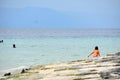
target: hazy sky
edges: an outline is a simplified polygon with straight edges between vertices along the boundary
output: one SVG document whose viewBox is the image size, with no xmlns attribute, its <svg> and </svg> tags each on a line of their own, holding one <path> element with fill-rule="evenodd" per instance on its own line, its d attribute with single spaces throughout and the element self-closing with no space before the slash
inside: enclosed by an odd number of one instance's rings
<svg viewBox="0 0 120 80">
<path fill-rule="evenodd" d="M 67 15 L 67 17 L 68 19 L 68 15 L 70 17 L 72 17 L 70 22 L 69 19 L 64 21 L 64 22 L 67 21 L 67 23 L 71 23 L 73 19 L 73 21 L 76 21 L 72 23 L 72 24 L 67 25 L 72 27 L 74 25 L 78 27 L 84 26 L 91 27 L 89 26 L 100 27 L 120 27 L 120 0 L 0 0 L 0 9 L 5 9 L 9 10 L 14 9 L 21 9 L 19 10 L 30 8 L 38 8 L 49 9 L 65 15 Z M 2 17 L 2 19 L 0 21 L 0 27 L 3 26 L 7 26 L 11 25 L 12 26 L 16 26 L 18 25 L 10 24 L 10 21 L 5 22 L 6 21 L 4 17 Z M 66 25 L 68 24 L 62 23 L 57 23 L 59 24 L 57 25 L 62 24 L 65 26 L 68 26 Z M 51 26 L 55 26 L 58 24 L 54 25 L 54 24 L 52 21 L 53 24 L 48 24 Z M 3 13 L 4 15 L 5 11 L 3 10 L 1 10 Z M 48 17 L 46 20 L 52 20 Z M 56 16 L 52 16 L 53 18 L 56 17 Z M 59 16 L 64 16 L 62 15 L 58 15 Z M 42 28 L 44 25 L 44 24 L 43 23 Z M 38 25 L 36 26 L 40 26 L 42 25 Z M 4 22 L 2 21 L 3 18 Z M 58 14 L 56 12 L 56 15 Z M 8 23 L 8 25 L 4 25 L 7 24 Z M 49 26 L 47 25 L 45 25 L 45 26 Z M 14 14 L 13 12 L 12 14 Z M 1 13 L 0 15 L 2 15 Z M 4 16 L 6 16 L 5 14 Z M 14 17 L 16 17 L 15 15 Z M 60 19 L 59 17 L 58 19 Z M 61 21 L 63 21 L 62 19 Z M 32 13 L 32 10 L 31 11 Z M 49 12 L 48 13 L 49 15 Z M 53 20 L 54 22 L 54 19 Z M 27 22 L 26 23 L 27 25 Z M 61 26 L 62 28 L 62 25 Z"/>
<path fill-rule="evenodd" d="M 60 11 L 72 11 L 81 12 L 83 11 L 90 12 L 88 11 L 93 12 L 99 11 L 101 13 L 107 13 L 107 11 L 110 11 L 114 13 L 115 11 L 115 13 L 119 10 L 120 12 L 120 0 L 0 0 L 0 7 L 6 7 L 11 8 L 9 7 L 15 8 L 19 8 L 30 7 L 34 7 L 49 8 L 54 9 Z"/>
</svg>

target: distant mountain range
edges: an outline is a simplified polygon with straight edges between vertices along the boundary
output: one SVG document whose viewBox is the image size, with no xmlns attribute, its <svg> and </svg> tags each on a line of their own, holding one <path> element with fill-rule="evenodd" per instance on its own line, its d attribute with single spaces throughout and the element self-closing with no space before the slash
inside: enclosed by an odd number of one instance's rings
<svg viewBox="0 0 120 80">
<path fill-rule="evenodd" d="M 119 25 L 120 18 L 117 17 L 120 15 L 114 15 L 112 16 L 108 14 L 104 15 L 92 13 L 84 13 L 80 12 L 82 13 L 72 12 L 62 12 L 54 10 L 47 8 L 39 8 L 35 7 L 31 8 L 30 7 L 28 8 L 0 8 L 0 27 L 85 27 L 89 28 L 94 27 L 119 27 L 120 23 Z"/>
<path fill-rule="evenodd" d="M 65 14 L 58 12 L 57 11 L 45 8 L 18 8 L 20 9 L 16 8 L 17 9 L 13 8 L 15 9 L 12 8 L 8 9 L 10 8 L 2 9 L 1 7 L 0 12 L 0 26 L 11 26 L 15 27 L 13 26 L 24 27 L 55 27 L 59 26 L 58 27 L 62 26 L 63 27 L 67 26 L 71 26 L 73 21 L 73 19 L 71 18 L 72 17 Z"/>
</svg>

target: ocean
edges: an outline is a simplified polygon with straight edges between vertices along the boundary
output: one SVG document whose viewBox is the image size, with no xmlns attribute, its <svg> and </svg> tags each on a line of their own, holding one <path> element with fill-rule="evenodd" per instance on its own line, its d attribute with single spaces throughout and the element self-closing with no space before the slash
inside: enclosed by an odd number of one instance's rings
<svg viewBox="0 0 120 80">
<path fill-rule="evenodd" d="M 120 50 L 120 29 L 77 29 L 49 28 L 0 28 L 0 40 L 4 40 L 3 43 L 0 43 L 0 70 L 2 70 L 19 67 L 20 66 L 31 66 L 41 64 L 46 64 L 63 62 L 76 60 L 85 59 L 86 59 L 89 54 L 93 51 L 95 46 L 98 46 L 100 51 L 101 56 L 103 56 L 107 54 L 119 52 Z M 16 46 L 16 48 L 13 48 L 13 44 L 17 45 Z"/>
</svg>

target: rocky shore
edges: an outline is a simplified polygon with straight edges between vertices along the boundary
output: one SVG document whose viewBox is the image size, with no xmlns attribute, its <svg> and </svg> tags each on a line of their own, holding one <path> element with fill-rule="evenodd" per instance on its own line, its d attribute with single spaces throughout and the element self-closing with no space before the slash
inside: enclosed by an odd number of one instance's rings
<svg viewBox="0 0 120 80">
<path fill-rule="evenodd" d="M 79 60 L 69 62 L 65 62 L 53 64 L 41 65 L 33 66 L 29 69 L 26 70 L 26 68 L 24 71 L 17 74 L 14 74 L 10 73 L 12 74 L 5 77 L 7 78 L 1 78 L 0 80 L 120 80 L 120 52 L 113 54 L 109 54 L 103 57 L 89 59 Z"/>
</svg>

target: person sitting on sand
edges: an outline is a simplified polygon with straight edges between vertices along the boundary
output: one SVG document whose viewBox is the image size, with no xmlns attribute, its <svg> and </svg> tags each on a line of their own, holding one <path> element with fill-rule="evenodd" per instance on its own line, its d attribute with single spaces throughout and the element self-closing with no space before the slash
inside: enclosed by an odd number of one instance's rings
<svg viewBox="0 0 120 80">
<path fill-rule="evenodd" d="M 98 46 L 95 46 L 95 49 L 88 57 L 91 55 L 93 55 L 93 57 L 97 57 L 100 56 L 100 53 L 98 49 Z"/>
</svg>

